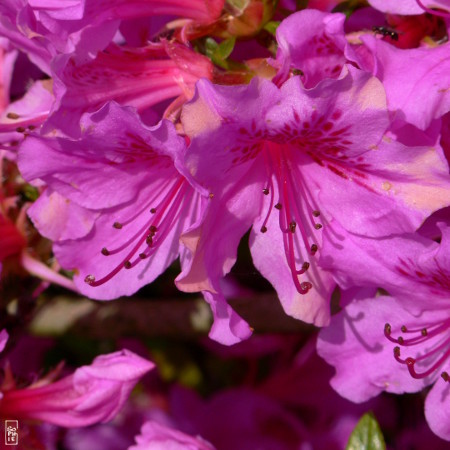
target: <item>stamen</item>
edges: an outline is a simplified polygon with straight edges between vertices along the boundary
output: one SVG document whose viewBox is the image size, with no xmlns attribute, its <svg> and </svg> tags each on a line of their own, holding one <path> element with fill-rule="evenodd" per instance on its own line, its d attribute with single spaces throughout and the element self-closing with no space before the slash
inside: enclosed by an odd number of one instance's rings
<svg viewBox="0 0 450 450">
<path fill-rule="evenodd" d="M 155 214 L 156 212 L 156 208 L 151 208 L 150 211 L 151 214 Z"/>
<path fill-rule="evenodd" d="M 320 211 L 316 210 L 315 209 L 312 213 L 314 217 L 319 217 L 320 215 Z"/>
<path fill-rule="evenodd" d="M 275 209 L 280 210 L 282 209 L 282 205 L 281 203 L 277 203 L 274 207 Z"/>
<path fill-rule="evenodd" d="M 312 255 L 314 255 L 318 250 L 318 246 L 316 244 L 312 244 L 310 250 Z"/>
<path fill-rule="evenodd" d="M 317 223 L 317 224 L 314 225 L 314 227 L 316 230 L 320 230 L 322 228 L 322 224 Z"/>
<path fill-rule="evenodd" d="M 269 195 L 269 189 L 268 188 L 264 188 L 263 190 L 263 194 L 265 195 Z"/>
<path fill-rule="evenodd" d="M 401 358 L 400 346 L 394 346 L 394 356 L 397 362 L 406 365 L 411 376 L 417 379 L 422 379 L 431 375 L 441 367 L 447 360 L 450 356 L 450 338 L 449 334 L 450 324 L 450 320 L 448 319 L 441 322 L 436 323 L 424 328 L 411 328 L 404 325 L 401 326 L 401 331 L 406 334 L 415 335 L 414 337 L 405 339 L 402 335 L 396 339 L 391 336 L 391 325 L 386 323 L 384 329 L 384 333 L 387 339 L 392 342 L 397 343 L 404 347 L 409 347 L 418 345 L 427 341 L 429 343 L 431 338 L 439 338 L 437 341 L 431 342 L 431 346 L 422 347 L 423 352 L 418 352 L 418 356 L 414 357 L 409 356 L 404 359 Z M 416 366 L 418 363 L 426 369 L 417 373 Z M 443 375 L 444 380 L 447 381 Z"/>
<path fill-rule="evenodd" d="M 291 233 L 295 233 L 296 226 L 296 222 L 295 221 L 291 221 L 289 225 L 289 229 Z"/>
<path fill-rule="evenodd" d="M 95 276 L 91 275 L 87 275 L 84 280 L 85 283 L 92 285 L 95 281 Z"/>
<path fill-rule="evenodd" d="M 159 205 L 155 209 L 155 216 L 134 234 L 118 247 L 113 249 L 102 248 L 101 253 L 105 255 L 111 255 L 120 253 L 132 244 L 134 245 L 128 252 L 124 259 L 111 271 L 105 276 L 98 280 L 92 275 L 86 276 L 84 281 L 91 286 L 99 286 L 105 283 L 111 279 L 124 268 L 130 269 L 136 266 L 141 260 L 145 259 L 154 254 L 173 228 L 174 224 L 184 209 L 188 207 L 190 203 L 182 203 L 189 186 L 184 178 L 179 177 L 175 183 L 172 181 L 172 186 Z M 123 227 L 123 223 L 115 222 L 112 227 L 119 229 Z M 146 244 L 149 248 L 138 253 L 139 249 Z M 132 223 L 129 219 L 125 223 Z M 133 217 L 139 217 L 138 213 Z M 157 237 L 155 239 L 155 233 L 157 233 Z M 158 197 L 161 193 L 162 192 L 158 192 Z M 135 254 L 136 258 L 132 260 Z"/>
<path fill-rule="evenodd" d="M 20 118 L 19 114 L 13 112 L 9 112 L 6 117 L 10 119 L 16 120 Z"/>
<path fill-rule="evenodd" d="M 267 227 L 263 225 L 260 230 L 261 232 L 262 233 L 266 233 L 267 231 Z"/>
</svg>

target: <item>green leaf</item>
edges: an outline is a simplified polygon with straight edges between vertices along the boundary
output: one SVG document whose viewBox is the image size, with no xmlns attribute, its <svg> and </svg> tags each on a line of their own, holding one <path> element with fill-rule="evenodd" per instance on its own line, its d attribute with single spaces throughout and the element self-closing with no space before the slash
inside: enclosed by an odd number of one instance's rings
<svg viewBox="0 0 450 450">
<path fill-rule="evenodd" d="M 217 52 L 218 56 L 221 60 L 225 60 L 229 57 L 233 50 L 235 45 L 236 40 L 235 36 L 230 38 L 223 41 L 219 44 Z"/>
<path fill-rule="evenodd" d="M 373 414 L 369 412 L 362 417 L 352 432 L 347 445 L 346 450 L 386 450 L 386 447 L 383 435 L 376 419 Z"/>
<path fill-rule="evenodd" d="M 280 22 L 278 21 L 271 21 L 267 23 L 266 23 L 264 27 L 264 29 L 273 35 L 275 35 L 276 31 L 276 30 L 280 24 Z"/>
<path fill-rule="evenodd" d="M 236 38 L 232 37 L 224 40 L 219 44 L 213 39 L 208 37 L 205 41 L 205 50 L 206 54 L 212 61 L 212 62 L 221 67 L 228 70 L 228 64 L 227 59 L 232 52 L 235 46 Z"/>
</svg>

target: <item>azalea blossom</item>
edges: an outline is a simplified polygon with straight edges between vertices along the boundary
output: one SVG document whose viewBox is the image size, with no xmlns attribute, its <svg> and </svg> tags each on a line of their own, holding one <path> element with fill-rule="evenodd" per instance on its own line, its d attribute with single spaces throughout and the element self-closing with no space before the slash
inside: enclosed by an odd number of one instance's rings
<svg viewBox="0 0 450 450">
<path fill-rule="evenodd" d="M 199 437 L 193 437 L 179 431 L 160 424 L 154 421 L 149 421 L 142 426 L 141 435 L 136 436 L 136 445 L 129 447 L 129 450 L 164 450 L 168 448 L 175 450 L 212 450 L 215 448 L 206 441 Z"/>
<path fill-rule="evenodd" d="M 415 392 L 435 383 L 426 400 L 425 413 L 429 425 L 438 436 L 450 441 L 450 431 L 448 427 L 450 415 L 449 403 L 444 399 L 449 388 L 450 358 L 450 333 L 449 304 L 450 292 L 449 253 L 450 229 L 441 224 L 442 240 L 440 244 L 417 235 L 374 241 L 347 236 L 347 241 L 333 258 L 339 258 L 339 265 L 346 266 L 337 270 L 338 277 L 347 285 L 352 277 L 354 283 L 378 285 L 394 295 L 354 301 L 332 319 L 330 327 L 321 331 L 318 346 L 319 354 L 336 367 L 337 373 L 331 382 L 334 388 L 344 397 L 357 402 L 364 401 L 384 390 L 397 393 Z M 362 271 L 360 265 L 355 263 L 355 251 L 363 255 L 367 265 Z M 332 259 L 325 248 L 324 257 L 330 265 Z M 345 253 L 352 254 L 352 260 L 345 259 Z M 360 370 L 352 370 L 357 365 Z"/>
<path fill-rule="evenodd" d="M 53 66 L 55 100 L 49 121 L 46 125 L 46 131 L 55 127 L 72 136 L 79 136 L 79 120 L 82 113 L 95 111 L 109 101 L 114 100 L 119 103 L 135 107 L 141 112 L 165 100 L 174 99 L 175 108 L 192 97 L 194 83 L 201 78 L 213 79 L 213 68 L 210 60 L 185 46 L 174 42 L 163 41 L 159 43 L 136 49 L 111 45 L 104 51 L 98 53 L 95 59 L 80 65 L 70 58 L 63 56 L 56 59 Z"/>
<path fill-rule="evenodd" d="M 74 281 L 79 290 L 90 297 L 101 299 L 111 299 L 136 292 L 138 288 L 154 280 L 180 253 L 179 236 L 200 218 L 202 206 L 202 195 L 195 190 L 179 168 L 178 162 L 184 150 L 184 141 L 176 133 L 172 124 L 165 120 L 154 127 L 145 127 L 134 111 L 111 102 L 96 113 L 84 115 L 81 120 L 82 136 L 79 140 L 33 136 L 29 136 L 21 147 L 18 161 L 22 173 L 27 180 L 39 179 L 45 181 L 48 187 L 46 193 L 38 199 L 28 213 L 42 234 L 55 240 L 53 247 L 56 256 L 62 267 L 75 271 Z M 46 161 L 54 161 L 52 166 Z"/>
<path fill-rule="evenodd" d="M 236 247 L 243 234 L 253 225 L 250 237 L 250 246 L 255 266 L 274 286 L 286 312 L 294 317 L 322 326 L 329 322 L 329 297 L 335 285 L 330 273 L 324 271 L 317 262 L 323 243 L 323 229 L 329 228 L 330 238 L 334 240 L 332 218 L 352 233 L 376 237 L 415 230 L 426 216 L 449 201 L 447 170 L 437 150 L 429 147 L 405 147 L 392 139 L 382 139 L 389 125 L 383 88 L 376 78 L 349 67 L 346 74 L 338 80 L 324 80 L 311 90 L 304 89 L 298 76 L 291 78 L 278 88 L 268 80 L 254 79 L 249 86 L 215 86 L 202 79 L 198 84 L 194 99 L 183 107 L 182 122 L 191 142 L 186 154 L 186 164 L 193 177 L 214 195 L 206 216 L 200 227 L 184 234 L 183 241 L 194 254 L 191 265 L 177 280 L 177 286 L 186 291 L 206 290 L 213 294 L 221 292 L 217 281 L 231 269 L 236 257 Z"/>
<path fill-rule="evenodd" d="M 25 389 L 9 385 L 6 389 L 2 387 L 2 396 L 0 402 L 0 415 L 4 417 L 14 417 L 18 419 L 40 420 L 66 427 L 78 427 L 111 420 L 121 409 L 135 385 L 141 377 L 154 367 L 152 363 L 126 350 L 97 357 L 91 365 L 78 368 L 73 374 L 54 382 L 43 379 Z"/>
</svg>

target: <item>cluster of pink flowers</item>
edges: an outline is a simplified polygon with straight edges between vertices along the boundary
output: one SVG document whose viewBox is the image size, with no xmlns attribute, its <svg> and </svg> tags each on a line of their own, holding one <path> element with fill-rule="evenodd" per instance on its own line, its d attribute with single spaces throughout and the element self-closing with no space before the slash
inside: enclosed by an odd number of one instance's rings
<svg viewBox="0 0 450 450">
<path fill-rule="evenodd" d="M 214 316 L 209 338 L 229 346 L 249 338 L 254 330 L 228 303 L 226 282 L 238 256 L 238 247 L 246 233 L 254 266 L 274 288 L 286 315 L 321 328 L 317 340 L 317 353 L 337 370 L 330 384 L 342 397 L 361 404 L 384 391 L 397 394 L 416 392 L 433 385 L 425 400 L 425 417 L 433 433 L 450 441 L 450 41 L 450 0 L 289 1 L 247 0 L 2 0 L 0 7 L 0 258 L 4 303 L 24 296 L 34 301 L 52 283 L 97 301 L 130 296 L 151 283 L 179 258 L 181 268 L 174 281 L 179 291 L 202 294 Z M 136 383 L 154 365 L 126 350 L 102 356 L 59 381 L 53 373 L 24 388 L 17 385 L 9 368 L 1 385 L 0 416 L 39 420 L 64 427 L 80 427 L 113 419 Z M 200 427 L 193 413 L 190 425 L 167 427 L 160 421 L 147 421 L 131 449 L 164 448 L 213 449 L 214 425 Z M 276 390 L 272 382 L 259 392 L 238 392 L 216 402 L 229 412 L 234 398 L 249 398 L 237 404 L 284 417 L 279 406 L 267 403 Z M 285 419 L 299 443 L 306 432 L 292 418 Z M 339 298 L 339 312 L 332 314 L 331 300 Z M 241 448 L 257 448 L 249 440 Z M 11 332 L 7 320 L 0 327 Z"/>
</svg>

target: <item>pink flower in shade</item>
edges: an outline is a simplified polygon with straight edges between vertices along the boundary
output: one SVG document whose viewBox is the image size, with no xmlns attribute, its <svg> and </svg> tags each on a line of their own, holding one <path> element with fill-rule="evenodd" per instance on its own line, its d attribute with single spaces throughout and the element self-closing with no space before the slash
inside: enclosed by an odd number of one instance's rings
<svg viewBox="0 0 450 450">
<path fill-rule="evenodd" d="M 0 209 L 0 262 L 4 261 L 8 257 L 15 255 L 18 256 L 25 247 L 26 245 L 26 241 L 24 236 L 15 224 L 6 216 L 3 213 Z M 0 208 L 2 205 L 0 203 Z"/>
<path fill-rule="evenodd" d="M 43 13 L 50 18 L 61 20 L 80 20 L 81 16 L 86 22 L 90 21 L 95 22 L 126 19 L 160 15 L 172 15 L 191 19 L 203 23 L 210 23 L 218 19 L 222 11 L 225 1 L 223 0 L 76 0 L 70 1 L 69 7 L 59 0 L 29 0 L 28 2 L 35 12 Z"/>
<path fill-rule="evenodd" d="M 91 425 L 95 423 L 109 421 L 120 411 L 138 380 L 154 367 L 152 363 L 127 350 L 97 357 L 91 365 L 79 368 L 71 375 L 52 383 L 48 384 L 43 379 L 34 385 L 21 389 L 14 388 L 3 391 L 3 396 L 0 402 L 0 416 L 5 417 L 13 417 L 19 419 L 39 420 L 65 427 L 78 427 Z"/>
<path fill-rule="evenodd" d="M 183 107 L 182 122 L 191 142 L 186 154 L 186 165 L 195 179 L 214 195 L 202 225 L 184 234 L 183 241 L 193 253 L 192 261 L 177 280 L 178 287 L 187 291 L 205 290 L 220 296 L 219 279 L 230 270 L 236 259 L 236 249 L 240 239 L 251 226 L 250 247 L 255 266 L 274 286 L 286 312 L 294 317 L 321 326 L 329 323 L 329 296 L 335 285 L 330 273 L 325 271 L 316 263 L 324 240 L 323 229 L 329 228 L 328 239 L 333 239 L 333 218 L 350 232 L 365 236 L 379 237 L 415 230 L 430 213 L 448 203 L 450 199 L 446 167 L 437 148 L 423 147 L 406 147 L 391 139 L 382 139 L 389 125 L 383 88 L 377 79 L 350 67 L 340 80 L 324 80 L 313 89 L 305 90 L 298 76 L 291 78 L 279 88 L 269 81 L 255 79 L 247 86 L 215 86 L 204 80 L 199 81 L 194 99 Z"/>
<path fill-rule="evenodd" d="M 4 349 L 8 340 L 9 336 L 6 330 L 4 329 L 0 331 L 0 351 L 1 353 Z"/>
<path fill-rule="evenodd" d="M 19 166 L 24 177 L 29 180 L 42 179 L 49 188 L 28 211 L 35 225 L 42 234 L 54 239 L 53 250 L 63 268 L 75 271 L 74 281 L 80 291 L 87 296 L 99 299 L 112 299 L 122 295 L 130 295 L 162 273 L 181 252 L 182 264 L 186 255 L 179 243 L 179 236 L 199 219 L 203 203 L 201 194 L 197 193 L 183 174 L 183 170 L 177 161 L 181 158 L 185 148 L 184 140 L 176 134 L 174 126 L 166 120 L 154 127 L 145 127 L 135 111 L 110 102 L 96 113 L 84 115 L 81 120 L 82 134 L 80 140 L 30 136 L 22 144 L 19 154 Z"/>
<path fill-rule="evenodd" d="M 450 390 L 450 258 L 450 229 L 441 223 L 442 239 L 440 244 L 417 235 L 398 237 L 378 241 L 347 236 L 343 231 L 340 235 L 346 237 L 331 256 L 330 249 L 324 248 L 324 257 L 330 266 L 336 266 L 336 277 L 345 285 L 351 284 L 374 285 L 386 289 L 393 297 L 376 297 L 352 302 L 340 313 L 332 318 L 330 327 L 321 331 L 318 346 L 319 354 L 335 367 L 337 372 L 332 381 L 333 387 L 344 397 L 357 402 L 363 401 L 383 391 L 398 393 L 418 391 L 435 383 L 425 402 L 425 415 L 432 430 L 443 439 L 450 440 L 450 403 L 448 397 Z M 365 260 L 365 267 L 355 261 Z"/>
<path fill-rule="evenodd" d="M 79 135 L 79 119 L 82 113 L 96 110 L 112 99 L 124 105 L 134 106 L 141 112 L 165 100 L 174 99 L 178 106 L 192 97 L 195 82 L 201 78 L 212 79 L 213 67 L 210 60 L 185 46 L 174 42 L 163 41 L 143 48 L 119 47 L 113 44 L 104 51 L 97 54 L 96 58 L 84 64 L 78 65 L 71 59 L 65 56 L 58 58 L 53 65 L 54 73 L 54 91 L 56 99 L 46 130 L 55 127 L 64 131 L 70 135 Z"/>
<path fill-rule="evenodd" d="M 164 450 L 168 449 L 173 450 L 214 450 L 214 447 L 200 437 L 194 437 L 177 430 L 165 426 L 153 421 L 147 421 L 142 427 L 140 435 L 135 437 L 136 445 L 131 446 L 128 450 Z"/>
</svg>

